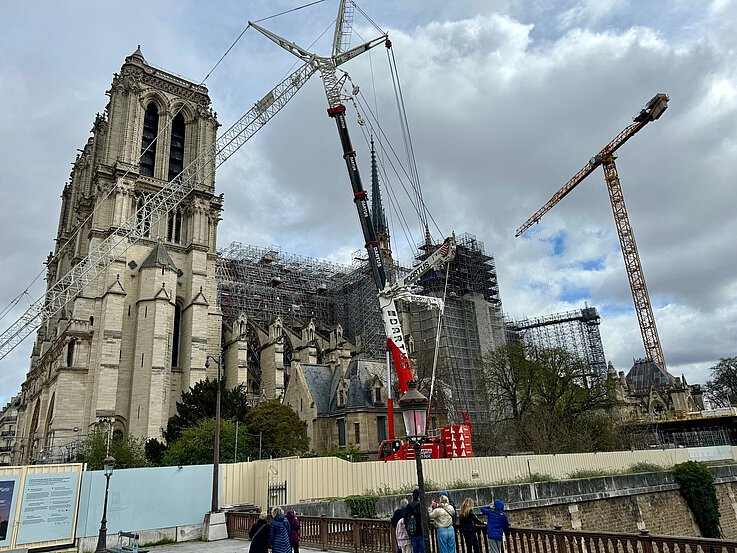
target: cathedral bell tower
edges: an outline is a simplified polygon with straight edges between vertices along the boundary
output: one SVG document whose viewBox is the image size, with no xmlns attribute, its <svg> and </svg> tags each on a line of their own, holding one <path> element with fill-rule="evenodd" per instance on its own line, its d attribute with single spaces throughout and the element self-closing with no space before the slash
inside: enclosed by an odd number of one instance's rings
<svg viewBox="0 0 737 553">
<path fill-rule="evenodd" d="M 216 234 L 223 198 L 216 196 L 213 171 L 198 177 L 193 188 L 170 213 L 153 213 L 144 209 L 147 198 L 163 189 L 196 158 L 212 154 L 218 123 L 211 109 L 207 88 L 148 65 L 139 47 L 125 61 L 107 93 L 109 101 L 103 114 L 97 114 L 88 141 L 75 160 L 69 180 L 64 188 L 55 250 L 47 262 L 47 286 L 51 286 L 100 243 L 134 217 L 141 236 L 55 317 L 45 321 L 39 330 L 32 353 L 31 366 L 22 388 L 22 402 L 19 412 L 19 434 L 27 437 L 15 459 L 20 462 L 35 462 L 43 450 L 48 455 L 77 437 L 74 428 L 88 431 L 103 414 L 114 419 L 115 429 L 139 438 L 160 438 L 181 394 L 215 370 L 205 370 L 206 355 L 219 355 L 222 316 L 217 306 L 215 274 Z"/>
</svg>

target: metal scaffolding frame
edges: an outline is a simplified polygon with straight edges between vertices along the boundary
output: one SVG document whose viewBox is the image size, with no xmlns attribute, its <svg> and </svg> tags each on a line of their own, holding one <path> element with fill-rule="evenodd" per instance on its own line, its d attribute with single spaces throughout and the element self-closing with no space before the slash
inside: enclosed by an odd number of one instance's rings
<svg viewBox="0 0 737 553">
<path fill-rule="evenodd" d="M 386 342 L 375 285 L 364 252 L 355 252 L 351 266 L 328 262 L 284 252 L 277 247 L 263 247 L 234 243 L 220 251 L 216 263 L 216 276 L 218 283 L 218 302 L 226 320 L 233 320 L 242 313 L 263 325 L 279 315 L 287 326 L 296 327 L 313 318 L 319 329 L 341 324 L 345 337 L 357 344 L 357 353 L 376 359 L 384 359 Z M 444 368 L 439 376 L 448 392 L 445 403 L 452 418 L 460 411 L 466 411 L 474 422 L 486 420 L 487 410 L 482 408 L 477 393 L 477 379 L 481 357 L 487 350 L 504 342 L 504 323 L 493 256 L 485 253 L 483 244 L 470 234 L 463 234 L 457 239 L 458 250 L 449 270 L 448 285 L 440 344 L 439 362 Z M 431 359 L 434 352 L 438 315 L 437 310 L 419 304 L 405 304 L 400 308 L 409 324 L 405 332 L 412 337 L 415 354 Z M 442 298 L 445 283 L 445 272 L 436 272 L 423 278 L 415 292 Z M 417 259 L 422 260 L 434 251 L 435 245 L 423 245 Z M 394 265 L 395 277 L 406 269 Z"/>
<path fill-rule="evenodd" d="M 447 277 L 447 290 L 438 357 L 441 370 L 440 377 L 450 389 L 451 398 L 446 398 L 450 416 L 461 411 L 466 411 L 473 422 L 482 422 L 488 420 L 488 411 L 479 399 L 477 384 L 481 358 L 490 349 L 504 343 L 505 335 L 504 322 L 494 258 L 485 252 L 484 244 L 471 234 L 458 235 L 456 257 L 450 265 Z M 413 337 L 415 353 L 419 354 L 424 351 L 426 358 L 434 353 L 438 316 L 436 310 L 413 305 L 408 308 L 410 316 L 410 331 Z M 445 271 L 427 274 L 420 282 L 420 294 L 443 297 L 446 279 Z M 425 244 L 419 248 L 421 252 L 416 259 L 422 260 L 431 254 L 438 245 Z"/>
<path fill-rule="evenodd" d="M 350 268 L 339 264 L 287 253 L 274 246 L 262 247 L 237 243 L 233 243 L 218 252 L 215 272 L 218 285 L 218 303 L 226 320 L 233 320 L 241 313 L 263 325 L 267 325 L 277 315 L 289 326 L 300 325 L 313 317 L 318 325 L 329 326 L 335 324 L 335 298 L 328 292 L 341 288 L 351 279 Z"/>
<path fill-rule="evenodd" d="M 586 362 L 594 372 L 602 377 L 606 376 L 607 365 L 599 330 L 601 320 L 597 309 L 593 307 L 586 307 L 582 309 L 559 313 L 531 319 L 524 319 L 507 323 L 507 334 L 510 341 L 521 341 L 542 348 L 561 348 L 570 352 Z"/>
</svg>

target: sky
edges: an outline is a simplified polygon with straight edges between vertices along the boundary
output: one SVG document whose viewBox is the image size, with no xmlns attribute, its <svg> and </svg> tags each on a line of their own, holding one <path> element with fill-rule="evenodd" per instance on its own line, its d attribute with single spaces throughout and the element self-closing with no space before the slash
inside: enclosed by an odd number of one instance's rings
<svg viewBox="0 0 737 553">
<path fill-rule="evenodd" d="M 436 241 L 451 232 L 475 234 L 495 260 L 504 312 L 515 320 L 593 306 L 599 310 L 604 351 L 617 370 L 626 372 L 644 351 L 601 168 L 593 173 L 519 239 L 514 231 L 631 121 L 650 98 L 661 92 L 669 95 L 669 108 L 659 120 L 649 124 L 618 151 L 617 166 L 669 372 L 703 384 L 719 358 L 737 356 L 737 188 L 733 185 L 737 154 L 737 35 L 737 1 L 593 1 L 365 0 L 357 4 L 390 38 L 419 179 Z M 139 44 L 148 63 L 199 83 L 203 79 L 224 130 L 296 67 L 294 57 L 250 28 L 236 41 L 250 19 L 321 55 L 329 54 L 337 0 L 327 0 L 297 11 L 299 0 L 125 2 L 28 0 L 5 6 L 0 24 L 0 156 L 3 200 L 0 204 L 0 307 L 27 291 L 0 323 L 3 331 L 43 292 L 43 262 L 54 247 L 62 192 L 78 149 L 84 147 L 97 112 L 103 112 L 113 75 Z M 288 252 L 346 263 L 363 244 L 334 122 L 327 117 L 325 96 L 318 75 L 265 127 L 217 171 L 216 189 L 226 197 L 217 246 L 235 241 L 262 246 L 276 245 Z M 401 150 L 404 142 L 397 126 L 396 93 L 383 45 L 343 65 L 381 121 L 392 146 Z M 385 200 L 394 194 L 411 232 L 407 240 L 394 205 L 386 205 L 399 262 L 411 264 L 411 243 L 421 242 L 421 229 L 399 183 L 386 176 Z M 0 405 L 18 391 L 27 371 L 32 341 L 30 337 L 0 362 Z M 369 159 L 357 114 L 349 101 L 348 119 L 366 187 L 369 183 Z M 352 46 L 378 35 L 369 21 L 356 11 Z"/>
</svg>

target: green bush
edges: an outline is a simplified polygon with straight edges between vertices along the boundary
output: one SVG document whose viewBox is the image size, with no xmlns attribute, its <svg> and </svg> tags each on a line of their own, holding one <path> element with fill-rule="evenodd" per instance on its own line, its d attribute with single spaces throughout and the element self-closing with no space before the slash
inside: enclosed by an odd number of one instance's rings
<svg viewBox="0 0 737 553">
<path fill-rule="evenodd" d="M 703 463 L 689 461 L 675 466 L 674 471 L 675 480 L 680 486 L 680 491 L 691 510 L 704 537 L 711 538 L 721 538 L 720 516 L 716 491 L 712 474 Z"/>
<path fill-rule="evenodd" d="M 377 497 L 372 495 L 363 495 L 359 496 L 351 496 L 344 498 L 352 517 L 361 518 L 378 518 L 377 511 Z"/>
<path fill-rule="evenodd" d="M 636 473 L 655 472 L 659 472 L 663 471 L 667 469 L 659 465 L 643 461 L 632 465 L 626 470 L 626 473 Z"/>
</svg>

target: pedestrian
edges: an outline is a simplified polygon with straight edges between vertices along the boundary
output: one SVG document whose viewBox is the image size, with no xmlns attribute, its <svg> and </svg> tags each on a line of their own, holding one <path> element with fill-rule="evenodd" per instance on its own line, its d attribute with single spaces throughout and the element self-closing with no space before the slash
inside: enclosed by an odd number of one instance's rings
<svg viewBox="0 0 737 553">
<path fill-rule="evenodd" d="M 396 531 L 399 521 L 403 519 L 406 507 L 410 502 L 404 497 L 400 502 L 400 506 L 395 511 L 392 516 L 391 521 L 392 526 Z M 401 546 L 398 541 L 397 553 L 402 553 Z M 411 544 L 409 540 L 409 536 L 407 536 L 408 543 L 411 547 Z M 406 535 L 406 528 L 404 528 L 404 532 Z"/>
<path fill-rule="evenodd" d="M 438 502 L 433 501 L 429 515 L 430 520 L 437 529 L 437 538 L 439 553 L 455 553 L 455 532 L 453 524 L 453 516 L 455 512 L 454 508 L 450 505 L 448 495 L 441 495 Z"/>
<path fill-rule="evenodd" d="M 269 543 L 272 553 L 292 553 L 289 537 L 290 526 L 288 521 L 285 516 L 282 508 L 277 506 L 272 509 L 272 522 L 269 529 Z"/>
<path fill-rule="evenodd" d="M 286 517 L 289 523 L 290 528 L 289 531 L 289 539 L 292 549 L 292 553 L 299 553 L 300 531 L 300 523 L 298 519 L 294 510 L 287 510 Z"/>
<path fill-rule="evenodd" d="M 451 499 L 447 491 L 440 491 L 438 494 L 439 497 L 446 496 L 448 499 L 449 504 L 453 507 L 455 513 L 453 516 L 453 525 L 456 526 L 458 522 L 458 514 L 459 510 L 458 508 Z"/>
<path fill-rule="evenodd" d="M 481 507 L 481 513 L 487 516 L 487 523 L 486 528 L 489 545 L 489 553 L 503 553 L 503 538 L 504 534 L 509 528 L 509 521 L 504 509 L 504 504 L 502 500 L 496 499 L 493 504 L 493 507 Z"/>
<path fill-rule="evenodd" d="M 267 512 L 261 512 L 257 521 L 254 523 L 249 531 L 249 538 L 252 540 L 249 548 L 249 553 L 267 553 L 269 546 L 269 524 L 267 521 Z"/>
<path fill-rule="evenodd" d="M 406 531 L 410 539 L 413 553 L 425 553 L 425 545 L 422 524 L 422 507 L 419 500 L 420 493 L 418 488 L 414 488 L 412 495 L 412 501 L 407 505 L 403 519 Z"/>
<path fill-rule="evenodd" d="M 398 546 L 398 553 L 413 553 L 413 548 L 411 540 L 406 530 L 404 519 L 400 518 L 397 522 L 395 533 Z"/>
<path fill-rule="evenodd" d="M 486 525 L 477 517 L 473 510 L 475 503 L 470 497 L 466 497 L 461 505 L 459 513 L 459 524 L 460 532 L 466 545 L 466 553 L 481 553 L 480 544 L 478 538 L 478 530 Z"/>
</svg>

